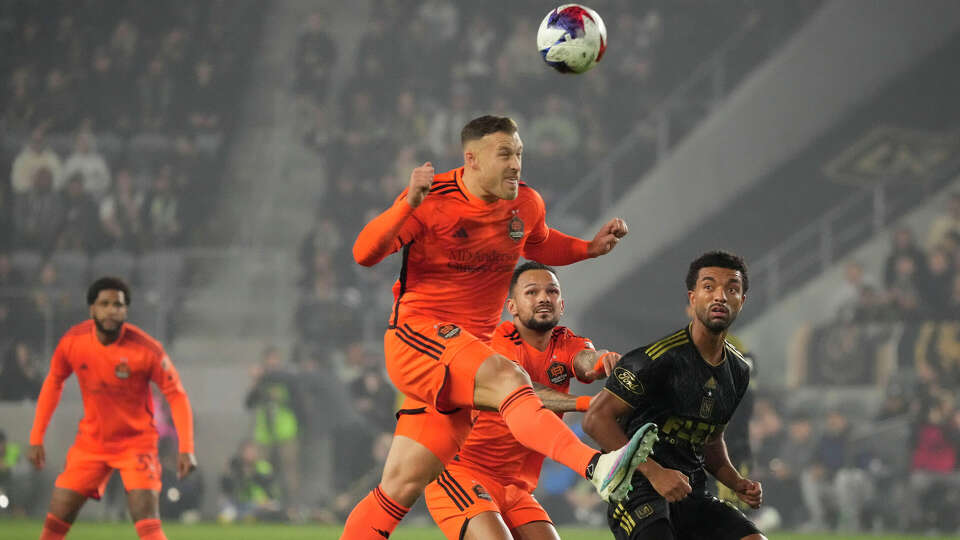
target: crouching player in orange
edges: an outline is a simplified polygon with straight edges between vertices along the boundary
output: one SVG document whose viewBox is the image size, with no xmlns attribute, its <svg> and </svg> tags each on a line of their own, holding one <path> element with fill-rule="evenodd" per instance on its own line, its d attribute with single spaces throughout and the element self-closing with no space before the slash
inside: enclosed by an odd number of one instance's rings
<svg viewBox="0 0 960 540">
<path fill-rule="evenodd" d="M 158 460 L 157 439 L 149 381 L 156 383 L 168 400 L 179 440 L 178 476 L 182 478 L 196 468 L 193 444 L 192 411 L 178 374 L 159 343 L 142 330 L 125 322 L 131 297 L 128 286 L 118 278 L 105 277 L 93 282 L 87 293 L 90 319 L 71 328 L 60 341 L 52 357 L 50 370 L 40 393 L 30 439 L 29 459 L 37 469 L 43 468 L 46 460 L 43 444 L 44 434 L 61 396 L 64 382 L 71 374 L 76 373 L 84 404 L 84 411 L 74 443 L 67 455 L 65 467 L 57 479 L 40 540 L 58 540 L 64 538 L 86 500 L 91 497 L 100 499 L 113 469 L 119 470 L 127 493 L 129 509 L 140 539 L 165 540 L 159 517 L 159 493 L 161 486 L 161 467 Z"/>
<path fill-rule="evenodd" d="M 499 414 L 495 412 L 474 412 L 474 427 L 459 453 L 425 492 L 426 503 L 434 519 L 449 540 L 478 539 L 503 540 L 560 540 L 548 515 L 532 494 L 536 487 L 544 456 L 523 446 L 515 439 Z M 556 273 L 551 267 L 535 262 L 526 262 L 516 268 L 513 274 L 507 306 L 514 319 L 503 323 L 496 330 L 491 345 L 494 350 L 512 359 L 525 369 L 545 407 L 561 415 L 565 412 L 587 410 L 590 396 L 575 397 L 568 394 L 571 375 L 583 382 L 592 382 L 608 375 L 621 357 L 618 353 L 595 349 L 590 341 L 558 325 L 564 306 Z"/>
</svg>

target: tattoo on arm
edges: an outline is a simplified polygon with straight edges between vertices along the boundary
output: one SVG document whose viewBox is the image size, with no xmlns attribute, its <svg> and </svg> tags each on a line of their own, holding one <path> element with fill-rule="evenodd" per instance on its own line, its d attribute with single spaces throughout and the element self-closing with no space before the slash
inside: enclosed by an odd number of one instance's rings
<svg viewBox="0 0 960 540">
<path fill-rule="evenodd" d="M 567 412 L 572 412 L 576 410 L 576 397 L 560 392 L 540 383 L 533 382 L 532 385 L 536 393 L 544 403 L 545 407 L 549 410 L 560 413 Z"/>
</svg>

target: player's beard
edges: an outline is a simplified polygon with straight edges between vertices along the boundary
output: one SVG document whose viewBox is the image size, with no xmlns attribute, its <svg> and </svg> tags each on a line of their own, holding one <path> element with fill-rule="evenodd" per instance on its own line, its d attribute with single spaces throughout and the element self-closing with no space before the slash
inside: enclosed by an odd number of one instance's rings
<svg viewBox="0 0 960 540">
<path fill-rule="evenodd" d="M 117 338 L 124 325 L 125 321 L 120 321 L 115 330 L 106 329 L 99 319 L 94 317 L 93 319 L 96 327 L 98 331 L 104 334 L 108 339 L 113 340 Z"/>
<path fill-rule="evenodd" d="M 545 332 L 553 329 L 559 322 L 559 317 L 555 316 L 546 320 L 538 320 L 536 317 L 536 312 L 525 320 L 523 320 L 524 325 L 531 330 L 538 332 Z"/>
<path fill-rule="evenodd" d="M 712 306 L 708 305 L 702 309 L 697 309 L 697 316 L 701 323 L 711 332 L 715 334 L 719 334 L 726 331 L 734 321 L 736 318 L 736 314 L 727 306 L 727 319 L 711 319 L 710 314 Z"/>
</svg>

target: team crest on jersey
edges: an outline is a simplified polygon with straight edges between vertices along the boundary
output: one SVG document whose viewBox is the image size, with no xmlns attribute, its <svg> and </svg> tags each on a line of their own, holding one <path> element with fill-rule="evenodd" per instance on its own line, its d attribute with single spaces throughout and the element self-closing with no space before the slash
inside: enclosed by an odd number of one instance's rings
<svg viewBox="0 0 960 540">
<path fill-rule="evenodd" d="M 517 243 L 524 237 L 524 223 L 517 214 L 516 210 L 508 224 L 508 236 Z"/>
<path fill-rule="evenodd" d="M 644 395 L 644 388 L 641 382 L 634 373 L 629 370 L 622 367 L 616 367 L 614 370 L 614 374 L 623 387 L 632 392 L 639 395 Z"/>
<path fill-rule="evenodd" d="M 475 484 L 473 487 L 473 491 L 478 499 L 483 499 L 488 501 L 492 501 L 492 498 L 484 488 L 481 484 Z"/>
<path fill-rule="evenodd" d="M 562 385 L 569 381 L 570 377 L 567 367 L 562 362 L 552 362 L 547 370 L 547 375 L 550 382 L 555 385 Z"/>
<path fill-rule="evenodd" d="M 452 338 L 456 336 L 460 333 L 460 329 L 457 325 L 449 324 L 443 324 L 438 327 L 438 335 L 444 339 L 448 339 Z"/>
<path fill-rule="evenodd" d="M 653 507 L 649 504 L 645 504 L 635 511 L 635 516 L 636 514 L 637 519 L 644 519 L 648 517 L 654 513 Z"/>
<path fill-rule="evenodd" d="M 115 374 L 118 379 L 127 379 L 130 374 L 130 369 L 126 358 L 122 358 L 115 368 Z"/>
<path fill-rule="evenodd" d="M 710 418 L 713 410 L 715 400 L 710 397 L 704 397 L 701 402 L 699 413 L 702 418 Z"/>
</svg>

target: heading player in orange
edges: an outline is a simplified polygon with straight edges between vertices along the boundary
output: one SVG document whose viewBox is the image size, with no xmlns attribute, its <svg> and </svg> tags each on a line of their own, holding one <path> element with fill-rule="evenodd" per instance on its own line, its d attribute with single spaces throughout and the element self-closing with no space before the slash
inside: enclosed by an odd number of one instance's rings
<svg viewBox="0 0 960 540">
<path fill-rule="evenodd" d="M 546 512 L 531 494 L 536 488 L 544 456 L 518 444 L 497 412 L 475 412 L 474 426 L 462 448 L 436 480 L 426 487 L 425 498 L 431 514 L 448 539 L 533 540 L 559 540 L 559 536 Z M 573 334 L 569 329 L 557 325 L 565 309 L 556 272 L 551 267 L 535 262 L 526 262 L 513 271 L 507 307 L 514 320 L 503 322 L 496 330 L 491 345 L 498 352 L 517 361 L 529 374 L 538 393 L 547 408 L 557 413 L 587 410 L 590 396 L 575 397 L 568 394 L 571 374 L 586 383 L 608 376 L 621 356 L 617 353 L 594 349 L 590 340 Z"/>
<path fill-rule="evenodd" d="M 159 492 L 161 488 L 161 470 L 157 452 L 157 433 L 153 420 L 153 408 L 149 382 L 157 383 L 169 403 L 179 441 L 178 476 L 182 478 L 196 468 L 191 408 L 177 372 L 159 343 L 142 330 L 125 322 L 131 297 L 128 286 L 119 278 L 103 277 L 94 282 L 87 291 L 90 319 L 71 328 L 60 341 L 52 357 L 50 370 L 40 393 L 30 439 L 29 459 L 38 470 L 47 462 L 42 439 L 60 398 L 64 382 L 72 373 L 76 373 L 84 404 L 84 411 L 74 443 L 68 453 L 64 470 L 57 478 L 40 540 L 58 540 L 65 537 L 85 501 L 90 497 L 99 499 L 114 468 L 119 470 L 126 490 L 130 513 L 140 539 L 165 540 L 159 517 Z"/>
<path fill-rule="evenodd" d="M 406 395 L 379 486 L 352 510 L 341 538 L 377 540 L 388 537 L 430 481 L 435 480 L 469 434 L 472 409 L 497 410 L 518 442 L 563 464 L 592 481 L 605 499 L 624 497 L 636 466 L 646 457 L 655 434 L 641 430 L 620 449 L 603 455 L 581 442 L 557 416 L 545 408 L 531 386 L 530 378 L 517 364 L 488 346 L 507 295 L 511 274 L 520 256 L 548 264 L 563 265 L 608 253 L 627 232 L 626 224 L 618 217 L 607 222 L 589 243 L 546 227 L 544 204 L 537 192 L 520 181 L 522 145 L 515 122 L 507 117 L 483 116 L 468 122 L 461 132 L 464 166 L 436 176 L 429 162 L 413 170 L 408 187 L 392 206 L 365 226 L 354 245 L 354 257 L 361 265 L 372 266 L 393 252 L 403 250 L 403 267 L 394 288 L 395 303 L 384 340 L 387 371 L 396 387 Z"/>
</svg>

